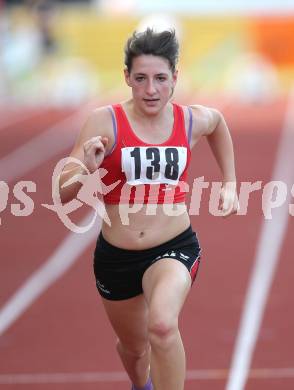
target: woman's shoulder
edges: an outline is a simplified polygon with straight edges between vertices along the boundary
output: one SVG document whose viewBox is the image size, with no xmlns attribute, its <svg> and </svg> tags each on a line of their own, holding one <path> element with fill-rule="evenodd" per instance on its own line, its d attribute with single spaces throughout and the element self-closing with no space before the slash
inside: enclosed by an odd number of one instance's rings
<svg viewBox="0 0 294 390">
<path fill-rule="evenodd" d="M 114 133 L 112 117 L 110 106 L 102 106 L 92 110 L 88 115 L 84 125 L 81 130 L 77 140 L 76 147 L 80 147 L 85 142 L 91 138 L 98 136 L 107 137 L 109 141 L 108 144 L 109 149 L 113 143 L 115 138 Z"/>
<path fill-rule="evenodd" d="M 184 106 L 185 116 L 186 117 L 193 120 L 193 131 L 199 135 L 207 135 L 210 131 L 213 126 L 214 122 L 222 115 L 217 109 L 211 107 L 198 104 L 193 104 L 191 105 Z"/>
<path fill-rule="evenodd" d="M 103 106 L 93 109 L 88 116 L 85 126 L 86 131 L 93 136 L 99 135 L 108 136 L 113 133 L 112 105 Z"/>
<path fill-rule="evenodd" d="M 108 119 L 111 119 L 111 111 L 113 110 L 113 106 L 115 106 L 115 104 L 112 104 L 108 105 L 97 107 L 92 110 L 89 115 L 89 119 L 93 121 L 101 121 L 101 120 L 106 122 L 110 120 Z"/>
</svg>

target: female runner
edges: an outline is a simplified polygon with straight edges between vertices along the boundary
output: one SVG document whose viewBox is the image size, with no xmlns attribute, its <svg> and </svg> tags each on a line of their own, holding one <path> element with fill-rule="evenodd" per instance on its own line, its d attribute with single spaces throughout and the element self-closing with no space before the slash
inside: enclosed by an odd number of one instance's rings
<svg viewBox="0 0 294 390">
<path fill-rule="evenodd" d="M 198 105 L 184 106 L 170 102 L 177 80 L 178 43 L 174 31 L 156 32 L 149 28 L 145 32 L 135 33 L 128 39 L 125 49 L 125 81 L 131 89 L 131 98 L 121 103 L 96 109 L 89 117 L 77 140 L 71 155 L 81 161 L 90 173 L 104 168 L 102 181 L 107 189 L 104 196 L 105 209 L 109 220 L 102 223 L 102 229 L 97 241 L 94 257 L 96 284 L 110 322 L 117 336 L 117 350 L 132 383 L 132 390 L 183 390 L 185 377 L 185 353 L 178 327 L 178 318 L 199 266 L 201 249 L 195 232 L 191 228 L 189 216 L 185 204 L 185 194 L 187 190 L 186 178 L 192 150 L 202 136 L 206 136 L 222 173 L 221 210 L 223 217 L 237 212 L 236 183 L 232 140 L 223 116 L 217 110 Z M 60 194 L 63 203 L 73 199 L 81 188 L 81 183 L 77 182 L 62 188 L 62 184 L 74 176 L 86 174 L 81 164 L 70 163 L 65 167 L 60 177 Z"/>
</svg>

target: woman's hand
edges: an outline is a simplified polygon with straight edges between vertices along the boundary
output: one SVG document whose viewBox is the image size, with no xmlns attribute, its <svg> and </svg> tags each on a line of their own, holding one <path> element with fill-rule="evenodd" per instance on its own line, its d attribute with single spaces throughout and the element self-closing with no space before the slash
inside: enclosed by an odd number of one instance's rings
<svg viewBox="0 0 294 390">
<path fill-rule="evenodd" d="M 239 204 L 236 189 L 236 182 L 224 182 L 221 189 L 220 198 L 221 201 L 220 206 L 221 213 L 223 217 L 226 217 L 237 212 L 239 208 Z"/>
<path fill-rule="evenodd" d="M 83 144 L 84 154 L 84 160 L 85 164 L 91 173 L 95 172 L 100 166 L 102 163 L 104 159 L 107 143 L 108 145 L 108 137 L 97 136 L 93 137 L 88 140 Z"/>
</svg>

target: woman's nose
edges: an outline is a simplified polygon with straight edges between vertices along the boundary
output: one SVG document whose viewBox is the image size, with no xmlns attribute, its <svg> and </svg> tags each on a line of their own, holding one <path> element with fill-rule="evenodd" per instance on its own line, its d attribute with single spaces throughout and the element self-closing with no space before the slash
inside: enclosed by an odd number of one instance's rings
<svg viewBox="0 0 294 390">
<path fill-rule="evenodd" d="M 153 81 L 149 81 L 147 85 L 147 87 L 146 91 L 149 95 L 153 95 L 156 91 L 156 89 L 154 85 Z"/>
</svg>

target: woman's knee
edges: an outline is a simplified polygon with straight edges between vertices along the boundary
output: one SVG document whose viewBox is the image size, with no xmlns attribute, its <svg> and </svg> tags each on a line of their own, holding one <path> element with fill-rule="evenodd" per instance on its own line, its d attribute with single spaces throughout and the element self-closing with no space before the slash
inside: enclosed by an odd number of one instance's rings
<svg viewBox="0 0 294 390">
<path fill-rule="evenodd" d="M 154 318 L 150 317 L 148 329 L 149 335 L 149 340 L 152 347 L 153 348 L 167 349 L 172 346 L 174 342 L 177 338 L 179 333 L 178 326 L 178 320 L 169 318 L 164 316 L 157 316 Z"/>
<path fill-rule="evenodd" d="M 147 339 L 145 343 L 137 343 L 139 344 L 134 343 L 130 344 L 126 343 L 122 343 L 120 339 L 117 339 L 117 342 L 116 347 L 118 352 L 129 356 L 130 357 L 139 359 L 141 358 L 148 353 L 150 349 L 150 345 Z"/>
</svg>

